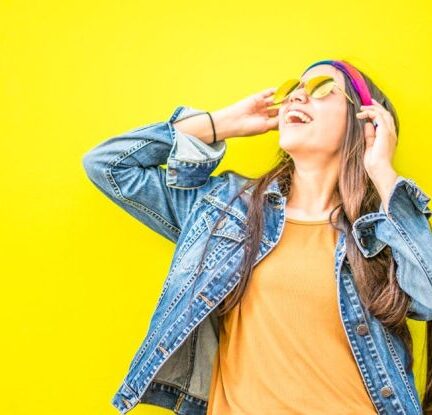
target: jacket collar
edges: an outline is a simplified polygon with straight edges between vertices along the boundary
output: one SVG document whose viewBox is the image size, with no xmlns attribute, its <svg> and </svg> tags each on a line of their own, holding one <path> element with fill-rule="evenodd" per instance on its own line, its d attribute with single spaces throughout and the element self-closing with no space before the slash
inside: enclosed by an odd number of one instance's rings
<svg viewBox="0 0 432 415">
<path fill-rule="evenodd" d="M 267 194 L 273 194 L 274 196 L 278 196 L 281 198 L 283 197 L 278 183 L 277 178 L 274 178 L 269 184 L 264 192 L 265 196 Z M 251 194 L 255 186 L 253 186 L 246 190 L 247 193 Z"/>
<path fill-rule="evenodd" d="M 267 188 L 264 193 L 265 194 L 275 194 L 281 197 L 283 196 L 280 190 L 280 188 L 276 177 L 267 187 Z"/>
</svg>

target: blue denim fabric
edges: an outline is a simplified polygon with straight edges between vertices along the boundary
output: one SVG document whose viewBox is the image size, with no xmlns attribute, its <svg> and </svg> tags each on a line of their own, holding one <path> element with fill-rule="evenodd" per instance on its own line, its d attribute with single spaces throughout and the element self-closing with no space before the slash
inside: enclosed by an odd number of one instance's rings
<svg viewBox="0 0 432 415">
<path fill-rule="evenodd" d="M 142 402 L 168 408 L 178 414 L 202 415 L 206 413 L 213 359 L 218 345 L 218 320 L 215 316 L 214 310 L 239 282 L 239 267 L 247 234 L 246 216 L 249 191 L 228 207 L 227 203 L 244 182 L 244 178 L 229 171 L 216 176 L 211 175 L 225 154 L 227 144 L 223 141 L 208 145 L 196 137 L 183 133 L 176 129 L 172 122 L 205 111 L 179 105 L 168 121 L 149 124 L 108 139 L 88 151 L 82 159 L 87 176 L 101 192 L 139 221 L 176 244 L 174 256 L 146 335 L 131 362 L 125 377 L 112 399 L 112 403 L 123 415 Z M 432 232 L 428 220 L 432 213 L 427 206 L 430 198 L 411 180 L 399 175 L 391 193 L 387 215 L 381 203 L 379 210 L 359 217 L 352 226 L 352 234 L 361 253 L 367 258 L 372 257 L 389 244 L 397 265 L 397 278 L 401 287 L 411 298 L 409 317 L 417 320 L 432 321 Z M 345 234 L 339 231 L 334 264 L 340 318 L 366 389 L 379 414 L 423 414 L 412 371 L 406 371 L 407 355 L 400 339 L 394 336 L 362 306 L 346 255 Z M 286 200 L 275 180 L 267 187 L 264 207 L 265 225 L 255 266 L 277 245 L 283 231 Z M 209 250 L 201 270 L 196 267 L 206 241 L 210 237 Z M 212 232 L 213 225 L 223 210 L 228 217 Z"/>
</svg>

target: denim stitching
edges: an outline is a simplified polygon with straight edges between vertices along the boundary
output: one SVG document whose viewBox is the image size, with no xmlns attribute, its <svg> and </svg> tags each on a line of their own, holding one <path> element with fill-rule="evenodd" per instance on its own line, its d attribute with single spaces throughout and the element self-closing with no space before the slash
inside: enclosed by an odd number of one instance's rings
<svg viewBox="0 0 432 415">
<path fill-rule="evenodd" d="M 412 401 L 419 414 L 421 413 L 416 400 L 414 396 L 407 377 L 404 367 L 395 350 L 390 336 L 386 327 L 382 326 L 384 334 L 386 338 L 386 343 L 389 347 L 390 353 L 395 364 L 398 368 L 404 383 L 408 391 Z"/>
<path fill-rule="evenodd" d="M 127 157 L 134 152 L 140 149 L 151 142 L 151 140 L 143 140 L 120 154 L 116 156 L 111 160 L 107 163 L 111 166 L 105 169 L 104 173 L 107 180 L 110 184 L 114 192 L 119 199 L 132 206 L 142 212 L 154 218 L 160 222 L 167 230 L 174 232 L 174 237 L 177 238 L 180 233 L 180 229 L 168 221 L 156 212 L 152 210 L 146 206 L 140 203 L 134 201 L 127 198 L 122 195 L 120 187 L 115 180 L 112 172 L 113 168 L 117 166 L 118 163 Z"/>
</svg>

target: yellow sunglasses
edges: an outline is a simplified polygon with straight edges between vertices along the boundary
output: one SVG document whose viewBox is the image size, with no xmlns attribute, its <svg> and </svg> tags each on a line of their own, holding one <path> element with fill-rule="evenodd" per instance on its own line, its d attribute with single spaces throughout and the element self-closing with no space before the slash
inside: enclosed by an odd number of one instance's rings
<svg viewBox="0 0 432 415">
<path fill-rule="evenodd" d="M 338 88 L 347 98 L 353 105 L 355 103 L 336 82 L 334 78 L 330 76 L 323 75 L 321 76 L 313 77 L 306 81 L 304 88 L 309 97 L 317 98 L 319 99 L 328 95 L 334 87 Z M 278 87 L 273 96 L 274 103 L 271 105 L 278 105 L 285 101 L 288 97 L 300 84 L 300 80 L 296 79 L 289 79 L 280 86 Z"/>
</svg>

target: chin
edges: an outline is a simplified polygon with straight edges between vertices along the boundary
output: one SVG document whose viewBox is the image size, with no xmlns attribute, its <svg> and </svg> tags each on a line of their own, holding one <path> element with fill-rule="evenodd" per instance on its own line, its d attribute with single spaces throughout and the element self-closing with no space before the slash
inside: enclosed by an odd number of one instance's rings
<svg viewBox="0 0 432 415">
<path fill-rule="evenodd" d="M 280 134 L 280 136 L 279 143 L 281 147 L 297 147 L 299 143 L 304 143 L 307 138 L 310 137 L 310 134 L 305 134 L 288 131 L 285 130 L 284 132 Z"/>
</svg>

